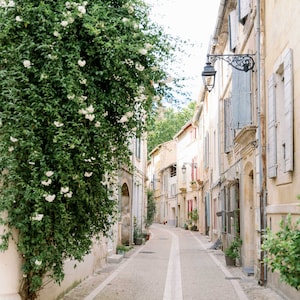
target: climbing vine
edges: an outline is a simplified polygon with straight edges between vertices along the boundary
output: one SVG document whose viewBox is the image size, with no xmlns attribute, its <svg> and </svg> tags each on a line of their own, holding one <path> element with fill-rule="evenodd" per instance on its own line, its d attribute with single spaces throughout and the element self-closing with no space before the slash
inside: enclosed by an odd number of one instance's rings
<svg viewBox="0 0 300 300">
<path fill-rule="evenodd" d="M 66 258 L 81 260 L 90 249 L 93 238 L 100 233 L 107 234 L 114 220 L 116 197 L 114 174 L 122 163 L 129 165 L 129 144 L 131 139 L 143 132 L 147 124 L 148 117 L 161 99 L 169 90 L 168 86 L 169 76 L 165 70 L 165 63 L 170 61 L 174 47 L 173 39 L 163 33 L 159 26 L 151 23 L 148 16 L 148 7 L 141 0 L 93 0 L 87 1 L 41 0 L 0 0 L 0 158 L 1 178 L 0 201 L 0 224 L 5 230 L 0 239 L 0 249 L 6 251 L 13 229 L 19 234 L 15 241 L 22 258 L 23 281 L 21 295 L 23 299 L 35 299 L 47 275 L 59 283 L 64 279 L 63 264 Z"/>
</svg>

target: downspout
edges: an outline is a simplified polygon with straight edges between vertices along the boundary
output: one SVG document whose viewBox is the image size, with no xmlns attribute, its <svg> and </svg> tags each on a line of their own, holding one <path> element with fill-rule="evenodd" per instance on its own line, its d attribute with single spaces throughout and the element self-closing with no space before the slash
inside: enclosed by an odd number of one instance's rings
<svg viewBox="0 0 300 300">
<path fill-rule="evenodd" d="M 257 108 L 258 130 L 258 140 L 259 162 L 259 186 L 260 208 L 260 234 L 261 246 L 264 240 L 264 235 L 266 227 L 266 196 L 264 184 L 264 164 L 262 144 L 262 135 L 261 112 L 261 82 L 263 82 L 263 78 L 261 78 L 261 25 L 261 1 L 257 0 L 256 34 L 257 55 Z M 265 285 L 267 280 L 267 266 L 264 260 L 266 253 L 265 251 L 261 251 L 260 260 L 260 276 L 259 285 Z"/>
</svg>

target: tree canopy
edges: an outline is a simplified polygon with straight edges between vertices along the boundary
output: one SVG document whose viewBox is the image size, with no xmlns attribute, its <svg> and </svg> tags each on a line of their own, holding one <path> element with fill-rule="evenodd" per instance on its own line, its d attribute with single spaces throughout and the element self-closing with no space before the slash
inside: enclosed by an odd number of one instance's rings
<svg viewBox="0 0 300 300">
<path fill-rule="evenodd" d="M 0 0 L 0 165 L 1 171 L 0 210 L 0 224 L 6 228 L 0 239 L 0 248 L 5 251 L 14 228 L 18 231 L 17 246 L 23 260 L 22 270 L 23 274 L 22 295 L 24 299 L 35 299 L 46 274 L 59 283 L 63 278 L 63 263 L 66 258 L 81 260 L 85 254 L 89 252 L 93 237 L 100 233 L 107 234 L 114 219 L 117 196 L 113 174 L 123 164 L 129 164 L 129 147 L 130 139 L 142 133 L 146 128 L 147 120 L 159 101 L 168 94 L 169 87 L 163 83 L 169 78 L 165 66 L 170 63 L 175 45 L 174 40 L 149 20 L 147 6 L 141 0 L 91 0 L 87 1 L 43 0 Z"/>
<path fill-rule="evenodd" d="M 174 135 L 181 129 L 184 124 L 192 118 L 195 108 L 196 103 L 191 101 L 188 105 L 180 110 L 176 110 L 172 107 L 165 109 L 161 110 L 161 112 L 157 114 L 155 121 L 149 125 L 147 143 L 148 141 L 148 153 L 150 153 L 154 148 L 160 144 L 173 139 Z"/>
</svg>

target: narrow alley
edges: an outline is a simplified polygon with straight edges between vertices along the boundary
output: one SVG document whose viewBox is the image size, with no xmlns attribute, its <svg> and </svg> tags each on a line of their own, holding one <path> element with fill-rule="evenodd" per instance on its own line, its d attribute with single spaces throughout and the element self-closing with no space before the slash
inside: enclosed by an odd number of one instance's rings
<svg viewBox="0 0 300 300">
<path fill-rule="evenodd" d="M 109 263 L 68 293 L 63 300 L 102 300 L 106 299 L 113 300 L 187 300 L 244 299 L 257 299 L 276 300 L 285 299 L 269 288 L 265 288 L 258 285 L 253 276 L 248 276 L 238 267 L 226 267 L 223 251 L 212 249 L 212 244 L 207 237 L 195 232 L 172 227 L 166 225 L 152 224 L 151 229 L 151 238 L 145 245 L 137 246 L 125 255 L 120 263 Z"/>
</svg>

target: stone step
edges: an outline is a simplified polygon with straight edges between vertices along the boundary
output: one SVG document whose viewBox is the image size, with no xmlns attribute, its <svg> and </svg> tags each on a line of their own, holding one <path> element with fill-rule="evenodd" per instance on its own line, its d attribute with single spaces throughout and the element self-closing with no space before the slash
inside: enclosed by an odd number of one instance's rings
<svg viewBox="0 0 300 300">
<path fill-rule="evenodd" d="M 113 263 L 117 264 L 121 262 L 124 255 L 120 254 L 114 254 L 107 257 L 107 262 L 109 263 Z"/>
</svg>

